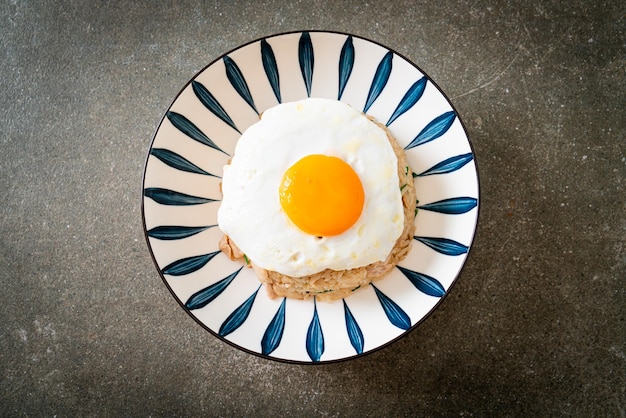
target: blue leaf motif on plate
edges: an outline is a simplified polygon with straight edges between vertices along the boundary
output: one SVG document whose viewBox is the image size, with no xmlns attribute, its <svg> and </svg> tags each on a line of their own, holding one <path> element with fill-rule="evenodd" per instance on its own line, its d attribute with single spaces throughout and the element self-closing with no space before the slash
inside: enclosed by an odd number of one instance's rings
<svg viewBox="0 0 626 418">
<path fill-rule="evenodd" d="M 148 236 L 156 239 L 165 240 L 174 240 L 183 239 L 195 235 L 199 233 L 217 225 L 201 226 L 181 226 L 169 225 L 167 226 L 158 226 L 151 229 L 147 232 Z"/>
<path fill-rule="evenodd" d="M 234 279 L 243 267 L 242 267 L 227 277 L 197 292 L 190 297 L 185 304 L 186 309 L 193 310 L 203 308 L 219 296 L 228 286 Z"/>
<path fill-rule="evenodd" d="M 324 351 L 324 338 L 319 319 L 317 311 L 316 303 L 314 301 L 314 314 L 312 320 L 310 324 L 307 332 L 306 343 L 306 349 L 309 356 L 313 362 L 319 362 L 322 355 Z"/>
<path fill-rule="evenodd" d="M 340 100 L 342 96 L 349 78 L 353 69 L 354 62 L 355 56 L 355 50 L 353 44 L 353 40 L 352 36 L 348 36 L 342 48 L 339 61 L 339 81 L 338 100 Z"/>
<path fill-rule="evenodd" d="M 269 82 L 272 88 L 274 94 L 278 102 L 281 103 L 281 99 L 279 78 L 279 74 L 276 61 L 275 56 L 271 47 L 267 41 L 264 38 L 261 42 L 261 49 L 262 63 Z"/>
<path fill-rule="evenodd" d="M 255 298 L 261 286 L 259 286 L 255 292 L 241 305 L 237 309 L 231 313 L 221 326 L 219 332 L 220 336 L 224 337 L 235 331 L 237 329 L 243 324 L 248 317 L 252 308 Z"/>
<path fill-rule="evenodd" d="M 214 202 L 217 200 L 194 196 L 171 190 L 162 188 L 146 188 L 144 191 L 144 196 L 148 197 L 160 204 L 174 206 L 188 206 Z"/>
<path fill-rule="evenodd" d="M 427 237 L 413 236 L 417 241 L 421 242 L 429 247 L 442 254 L 452 256 L 457 256 L 468 252 L 468 247 L 456 241 L 450 239 L 444 238 L 437 238 Z"/>
<path fill-rule="evenodd" d="M 189 137 L 203 144 L 221 152 L 227 155 L 229 155 L 220 148 L 209 138 L 194 124 L 190 121 L 184 116 L 172 111 L 168 111 L 166 115 L 168 119 L 175 127 Z"/>
<path fill-rule="evenodd" d="M 343 302 L 345 321 L 348 334 L 351 344 L 355 350 L 357 354 L 362 354 L 364 346 L 364 339 L 363 334 L 359 326 L 344 299 Z"/>
<path fill-rule="evenodd" d="M 441 297 L 445 295 L 445 290 L 441 283 L 436 279 L 430 276 L 407 269 L 400 266 L 396 266 L 411 282 L 418 290 L 430 296 L 437 297 Z"/>
<path fill-rule="evenodd" d="M 314 62 L 313 46 L 308 32 L 303 32 L 300 38 L 298 52 L 300 67 L 306 88 L 307 94 L 310 98 L 311 92 L 312 81 Z"/>
<path fill-rule="evenodd" d="M 427 83 L 426 77 L 422 77 L 422 78 L 413 84 L 402 99 L 393 113 L 386 124 L 387 127 L 396 120 L 396 119 L 407 111 L 419 101 L 423 94 Z"/>
<path fill-rule="evenodd" d="M 466 213 L 468 212 L 477 206 L 477 199 L 472 197 L 455 197 L 419 206 L 417 208 L 445 214 L 455 215 Z"/>
<path fill-rule="evenodd" d="M 451 157 L 437 164 L 423 172 L 419 174 L 413 173 L 414 177 L 424 176 L 449 173 L 458 170 L 464 166 L 473 159 L 473 153 L 468 153 Z"/>
<path fill-rule="evenodd" d="M 407 150 L 419 145 L 421 145 L 436 139 L 446 133 L 453 123 L 456 117 L 455 111 L 449 111 L 435 118 L 404 148 Z"/>
<path fill-rule="evenodd" d="M 404 330 L 408 330 L 411 326 L 411 322 L 410 318 L 402 308 L 372 284 L 372 285 L 384 311 L 386 315 L 392 324 L 397 327 Z"/>
<path fill-rule="evenodd" d="M 226 123 L 234 129 L 239 133 L 241 133 L 225 110 L 210 92 L 206 88 L 205 86 L 200 83 L 196 81 L 192 81 L 192 88 L 196 96 L 204 106 L 220 119 Z"/>
<path fill-rule="evenodd" d="M 215 177 L 219 177 L 212 174 L 204 170 L 186 159 L 178 154 L 171 151 L 167 149 L 159 148 L 154 148 L 150 150 L 150 154 L 154 155 L 158 159 L 169 166 L 182 171 L 198 174 L 206 175 Z"/>
<path fill-rule="evenodd" d="M 285 323 L 286 298 L 284 298 L 278 310 L 268 326 L 261 341 L 262 355 L 270 355 L 279 345 L 283 335 Z"/>
<path fill-rule="evenodd" d="M 195 256 L 183 258 L 173 262 L 164 268 L 163 267 L 162 273 L 174 276 L 180 276 L 192 273 L 203 267 L 221 251 L 217 251 L 211 253 Z"/>
<path fill-rule="evenodd" d="M 389 51 L 385 55 L 379 64 L 375 73 L 367 98 L 363 112 L 366 113 L 383 90 L 387 83 L 392 69 L 393 52 Z"/>
<path fill-rule="evenodd" d="M 235 89 L 238 93 L 258 115 L 259 113 L 256 108 L 255 104 L 247 84 L 243 75 L 239 68 L 234 61 L 229 56 L 224 56 L 223 60 L 225 65 L 226 73 L 227 77 Z"/>
</svg>

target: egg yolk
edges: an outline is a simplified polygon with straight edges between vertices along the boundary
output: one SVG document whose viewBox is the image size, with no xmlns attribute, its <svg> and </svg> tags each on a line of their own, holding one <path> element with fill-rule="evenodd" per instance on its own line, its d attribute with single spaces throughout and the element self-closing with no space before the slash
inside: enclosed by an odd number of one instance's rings
<svg viewBox="0 0 626 418">
<path fill-rule="evenodd" d="M 359 218 L 363 208 L 364 200 L 364 191 L 359 177 L 349 164 L 337 157 L 314 154 L 303 158 L 286 170 L 279 188 L 280 203 L 288 216 L 300 229 L 309 234 L 317 236 L 331 236 L 340 234 L 350 228 Z"/>
</svg>

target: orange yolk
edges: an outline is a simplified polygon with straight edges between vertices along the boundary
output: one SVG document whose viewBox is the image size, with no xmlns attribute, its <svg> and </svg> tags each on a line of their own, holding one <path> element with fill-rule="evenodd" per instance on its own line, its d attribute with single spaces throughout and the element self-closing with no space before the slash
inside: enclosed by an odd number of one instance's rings
<svg viewBox="0 0 626 418">
<path fill-rule="evenodd" d="M 303 158 L 286 170 L 279 189 L 280 202 L 287 215 L 300 229 L 309 234 L 317 236 L 331 236 L 340 234 L 350 228 L 359 218 L 363 208 L 364 200 L 364 191 L 360 180 L 356 172 L 345 162 L 339 158 L 330 156 L 314 154 Z"/>
</svg>

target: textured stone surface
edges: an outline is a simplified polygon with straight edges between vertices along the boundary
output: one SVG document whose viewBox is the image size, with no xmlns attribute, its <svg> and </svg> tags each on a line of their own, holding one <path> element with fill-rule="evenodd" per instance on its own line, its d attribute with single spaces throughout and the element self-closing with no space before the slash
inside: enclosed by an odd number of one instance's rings
<svg viewBox="0 0 626 418">
<path fill-rule="evenodd" d="M 5 416 L 230 416 L 234 415 L 361 416 L 626 416 L 626 228 L 625 7 L 622 1 L 525 2 L 523 7 L 506 1 L 286 2 L 54 2 L 12 0 L 0 4 L 0 102 L 1 114 L 0 207 L 0 409 Z M 173 97 L 197 71 L 226 51 L 258 37 L 295 29 L 331 29 L 361 35 L 394 48 L 424 69 L 451 97 L 473 140 L 480 173 L 482 204 L 477 238 L 461 277 L 439 309 L 424 324 L 390 347 L 353 361 L 321 366 L 298 366 L 269 361 L 243 353 L 208 334 L 179 307 L 160 280 L 144 242 L 140 211 L 142 169 L 152 134 Z"/>
</svg>

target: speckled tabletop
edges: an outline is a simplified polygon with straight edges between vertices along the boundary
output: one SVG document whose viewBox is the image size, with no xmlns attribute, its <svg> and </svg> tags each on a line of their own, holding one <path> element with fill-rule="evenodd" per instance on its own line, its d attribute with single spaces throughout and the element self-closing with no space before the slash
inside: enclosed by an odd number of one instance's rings
<svg viewBox="0 0 626 418">
<path fill-rule="evenodd" d="M 0 188 L 3 199 L 0 223 L 0 410 L 3 416 L 602 416 L 626 417 L 626 119 L 623 114 L 626 79 L 626 7 L 623 2 L 527 2 L 521 7 L 505 1 L 408 2 L 170 2 L 45 2 L 14 0 L 0 4 L 0 74 L 2 121 Z M 267 35 L 299 29 L 339 30 L 368 38 L 393 48 L 425 70 L 451 98 L 472 139 L 481 182 L 481 212 L 475 243 L 457 283 L 435 313 L 404 338 L 379 351 L 351 361 L 315 366 L 286 364 L 246 354 L 209 334 L 182 310 L 162 282 L 150 256 L 144 237 L 140 210 L 142 171 L 153 133 L 174 96 L 205 65 L 236 46 Z"/>
</svg>

